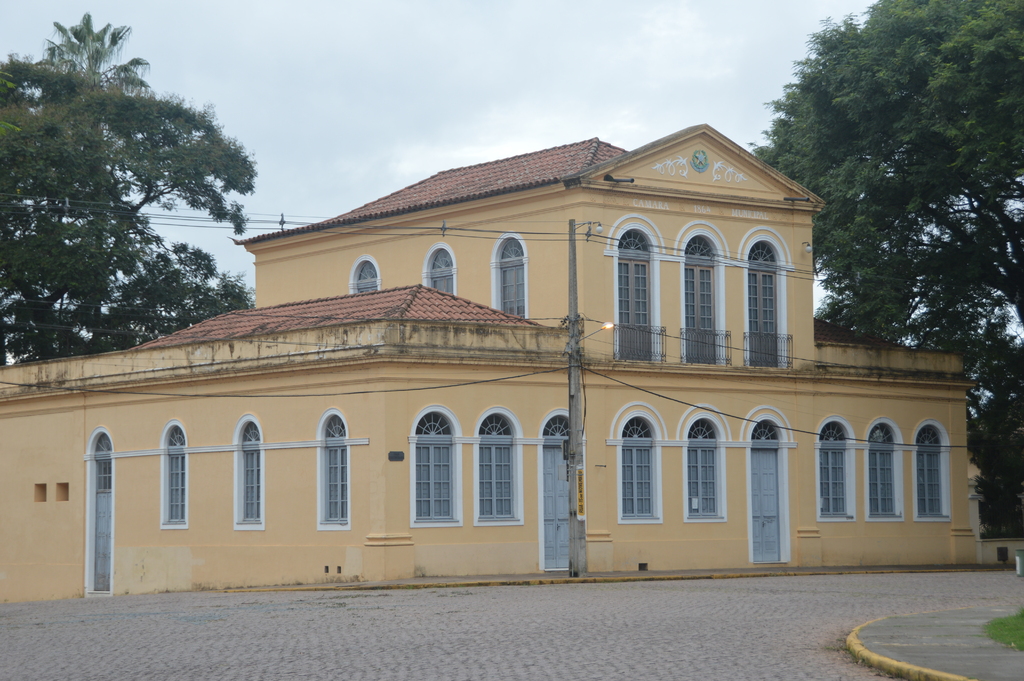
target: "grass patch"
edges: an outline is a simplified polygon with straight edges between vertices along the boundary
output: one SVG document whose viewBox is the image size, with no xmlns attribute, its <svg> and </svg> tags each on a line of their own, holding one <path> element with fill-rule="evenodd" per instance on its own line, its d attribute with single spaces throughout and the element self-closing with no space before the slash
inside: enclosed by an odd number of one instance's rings
<svg viewBox="0 0 1024 681">
<path fill-rule="evenodd" d="M 1015 615 L 993 620 L 986 625 L 985 630 L 988 636 L 997 641 L 1020 651 L 1024 651 L 1024 607 Z"/>
</svg>

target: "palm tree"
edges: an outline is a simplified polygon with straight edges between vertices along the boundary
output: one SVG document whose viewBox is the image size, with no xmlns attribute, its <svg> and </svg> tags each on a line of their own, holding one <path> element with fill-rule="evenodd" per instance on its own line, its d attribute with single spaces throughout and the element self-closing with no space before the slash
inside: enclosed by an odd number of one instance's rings
<svg viewBox="0 0 1024 681">
<path fill-rule="evenodd" d="M 134 58 L 123 64 L 115 64 L 131 34 L 131 26 L 113 27 L 109 23 L 97 32 L 93 27 L 91 13 L 85 13 L 79 25 L 67 28 L 58 22 L 54 24 L 59 42 L 47 41 L 45 61 L 64 71 L 83 74 L 96 88 L 117 88 L 128 94 L 138 94 L 149 90 L 149 85 L 142 77 L 149 70 L 149 62 L 140 58 Z"/>
</svg>

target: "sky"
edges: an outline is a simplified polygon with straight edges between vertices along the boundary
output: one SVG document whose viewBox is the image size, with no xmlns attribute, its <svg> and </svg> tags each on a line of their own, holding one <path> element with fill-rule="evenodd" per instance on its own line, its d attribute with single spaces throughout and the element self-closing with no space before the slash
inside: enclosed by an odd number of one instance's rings
<svg viewBox="0 0 1024 681">
<path fill-rule="evenodd" d="M 760 142 L 772 119 L 767 103 L 780 97 L 793 76 L 794 62 L 806 56 L 808 39 L 825 21 L 862 16 L 871 3 L 860 0 L 737 0 L 715 3 L 692 0 L 588 1 L 480 0 L 292 0 L 288 2 L 215 0 L 166 2 L 50 0 L 7 4 L 0 20 L 0 53 L 41 58 L 46 40 L 54 38 L 53 21 L 72 27 L 89 11 L 96 27 L 129 25 L 133 33 L 121 61 L 140 56 L 152 64 L 147 80 L 157 94 L 176 94 L 197 107 L 212 105 L 226 134 L 238 140 L 255 159 L 258 175 L 255 194 L 239 198 L 251 219 L 249 236 L 277 227 L 281 213 L 292 227 L 341 214 L 440 171 L 593 138 L 632 149 L 694 124 L 707 123 L 745 148 Z M 191 242 L 215 254 L 220 269 L 244 273 L 252 286 L 252 257 L 230 240 L 230 228 L 174 227 L 157 224 L 166 240 Z"/>
</svg>

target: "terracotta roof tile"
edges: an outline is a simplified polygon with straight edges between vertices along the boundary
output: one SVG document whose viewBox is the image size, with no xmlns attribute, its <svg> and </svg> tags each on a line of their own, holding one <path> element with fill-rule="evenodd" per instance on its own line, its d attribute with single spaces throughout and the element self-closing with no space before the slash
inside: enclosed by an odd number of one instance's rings
<svg viewBox="0 0 1024 681">
<path fill-rule="evenodd" d="M 516 326 L 540 326 L 534 322 L 490 308 L 460 297 L 420 285 L 291 303 L 268 307 L 233 311 L 204 321 L 187 328 L 138 346 L 142 348 L 150 348 L 224 340 L 304 329 L 333 326 L 350 322 L 373 320 L 403 320 L 472 322 Z"/>
<path fill-rule="evenodd" d="M 830 343 L 880 347 L 898 348 L 905 347 L 873 336 L 861 334 L 853 330 L 820 319 L 814 318 L 814 339 L 816 343 Z"/>
<path fill-rule="evenodd" d="M 575 175 L 588 168 L 605 162 L 627 152 L 618 147 L 593 138 L 584 141 L 494 161 L 440 172 L 430 177 L 354 210 L 326 221 L 292 229 L 258 235 L 244 240 L 239 243 L 250 243 L 273 239 L 303 232 L 317 231 L 334 226 L 352 224 L 385 217 L 507 193 L 559 182 L 564 177 Z"/>
</svg>

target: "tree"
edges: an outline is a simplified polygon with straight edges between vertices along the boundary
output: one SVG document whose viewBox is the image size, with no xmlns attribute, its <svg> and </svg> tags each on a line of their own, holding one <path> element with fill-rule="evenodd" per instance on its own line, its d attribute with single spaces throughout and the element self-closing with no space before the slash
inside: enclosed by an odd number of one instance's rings
<svg viewBox="0 0 1024 681">
<path fill-rule="evenodd" d="M 252 296 L 239 277 L 217 272 L 212 256 L 186 244 L 168 244 L 152 229 L 146 208 L 173 208 L 179 203 L 207 213 L 213 220 L 230 222 L 240 235 L 246 223 L 241 204 L 230 200 L 231 193 L 248 194 L 254 189 L 255 166 L 240 144 L 222 133 L 211 108 L 194 109 L 175 97 L 131 95 L 119 87 L 99 87 L 85 75 L 44 63 L 33 64 L 11 57 L 0 69 L 10 73 L 17 87 L 0 94 L 0 117 L 22 129 L 0 139 L 0 363 L 43 359 L 126 348 L 228 309 L 252 306 Z"/>
<path fill-rule="evenodd" d="M 827 295 L 819 315 L 861 331 L 914 346 L 964 352 L 967 374 L 979 382 L 970 395 L 972 456 L 980 467 L 983 486 L 1018 505 L 982 519 L 990 527 L 1011 525 L 1020 534 L 1020 478 L 1000 481 L 1000 476 L 1021 469 L 1024 414 L 1006 407 L 1023 392 L 1024 360 L 1020 331 L 1024 313 L 1024 5 L 1016 0 L 881 0 L 870 8 L 865 21 L 826 22 L 822 31 L 810 37 L 810 55 L 796 64 L 796 82 L 786 87 L 783 97 L 771 104 L 775 118 L 757 155 L 824 198 L 827 204 L 815 221 L 815 257 Z"/>
<path fill-rule="evenodd" d="M 128 25 L 115 28 L 109 23 L 97 32 L 93 27 L 91 13 L 85 13 L 79 25 L 67 28 L 58 22 L 53 23 L 60 42 L 47 41 L 45 62 L 65 72 L 82 74 L 94 88 L 118 88 L 129 94 L 139 94 L 150 89 L 143 77 L 149 68 L 149 62 L 140 58 L 134 58 L 123 64 L 115 64 L 114 60 L 119 58 L 131 34 L 131 29 Z"/>
<path fill-rule="evenodd" d="M 11 75 L 0 71 L 0 90 L 9 89 L 14 87 L 15 84 L 5 78 Z M 18 130 L 18 128 L 4 121 L 0 121 L 0 135 L 3 135 L 9 132 Z"/>
</svg>

